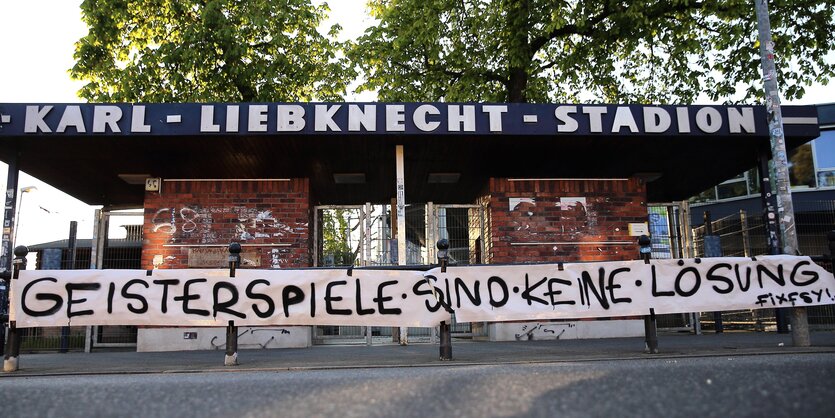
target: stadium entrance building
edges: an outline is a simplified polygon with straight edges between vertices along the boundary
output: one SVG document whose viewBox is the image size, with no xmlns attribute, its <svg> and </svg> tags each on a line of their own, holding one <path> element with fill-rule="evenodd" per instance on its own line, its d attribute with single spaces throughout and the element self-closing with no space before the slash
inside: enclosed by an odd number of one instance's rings
<svg viewBox="0 0 835 418">
<path fill-rule="evenodd" d="M 436 263 L 435 242 L 442 237 L 450 241 L 450 261 L 459 264 L 524 263 L 622 260 L 638 259 L 637 235 L 647 234 L 648 203 L 680 201 L 756 165 L 759 157 L 770 150 L 765 107 L 753 106 L 693 106 L 399 103 L 259 103 L 191 104 L 0 104 L 0 158 L 10 165 L 3 236 L 3 266 L 10 266 L 18 169 L 22 170 L 91 205 L 104 206 L 90 260 L 98 268 L 108 211 L 143 207 L 141 267 L 148 269 L 224 267 L 230 242 L 242 244 L 243 268 L 292 268 Z M 783 111 L 787 146 L 792 149 L 819 135 L 815 106 L 784 106 Z M 570 326 L 563 337 L 643 335 L 641 320 L 621 319 Z M 366 342 L 387 330 L 315 327 L 287 345 L 305 345 L 354 335 Z M 457 331 L 493 339 L 518 339 L 538 324 L 463 324 Z M 169 348 L 212 348 L 182 341 L 182 328 L 171 334 L 152 329 L 140 331 L 140 350 L 143 336 L 159 348 L 161 339 L 174 339 Z"/>
</svg>

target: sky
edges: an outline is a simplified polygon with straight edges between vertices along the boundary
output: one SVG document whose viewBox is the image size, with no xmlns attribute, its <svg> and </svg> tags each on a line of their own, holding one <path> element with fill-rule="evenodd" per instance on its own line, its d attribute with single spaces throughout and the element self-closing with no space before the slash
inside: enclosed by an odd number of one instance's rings
<svg viewBox="0 0 835 418">
<path fill-rule="evenodd" d="M 83 101 L 75 95 L 82 83 L 70 79 L 68 71 L 73 65 L 74 43 L 87 32 L 82 20 L 78 0 L 0 0 L 0 39 L 2 43 L 0 63 L 0 103 L 73 103 Z M 89 206 L 22 172 L 18 184 L 19 188 L 35 186 L 36 190 L 26 193 L 18 203 L 21 213 L 18 219 L 18 244 L 29 245 L 67 238 L 70 220 L 79 221 L 78 238 L 92 238 L 94 207 Z M 330 0 L 331 17 L 325 26 L 338 21 L 343 27 L 342 38 L 354 38 L 373 22 L 365 13 L 365 0 Z M 835 97 L 835 85 L 810 87 L 806 97 L 790 104 L 830 103 Z M 6 189 L 7 164 L 0 162 L 0 190 Z M 373 97 L 351 95 L 347 99 L 360 101 L 373 100 Z M 127 217 L 126 223 L 141 223 L 141 219 Z"/>
</svg>

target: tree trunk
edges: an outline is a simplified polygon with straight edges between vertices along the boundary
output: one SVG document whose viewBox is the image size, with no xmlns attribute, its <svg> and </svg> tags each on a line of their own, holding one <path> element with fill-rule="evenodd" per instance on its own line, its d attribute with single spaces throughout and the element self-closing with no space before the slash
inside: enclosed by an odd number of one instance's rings
<svg viewBox="0 0 835 418">
<path fill-rule="evenodd" d="M 508 43 L 509 69 L 507 86 L 507 102 L 517 102 L 522 103 L 527 102 L 527 89 L 528 79 L 527 68 L 530 64 L 533 56 L 528 36 L 530 29 L 529 25 L 530 17 L 530 5 L 528 0 L 506 0 L 507 16 L 507 27 L 510 38 Z"/>
<path fill-rule="evenodd" d="M 517 68 L 519 67 L 510 69 L 509 81 L 507 87 L 508 91 L 507 100 L 512 103 L 526 103 L 527 101 L 526 91 L 528 80 L 528 75 L 524 68 Z"/>
</svg>

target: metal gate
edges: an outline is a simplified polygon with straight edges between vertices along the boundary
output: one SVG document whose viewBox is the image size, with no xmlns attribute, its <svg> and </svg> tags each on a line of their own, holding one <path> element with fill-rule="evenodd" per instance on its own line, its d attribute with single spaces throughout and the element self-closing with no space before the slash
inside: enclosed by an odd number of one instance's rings
<svg viewBox="0 0 835 418">
<path fill-rule="evenodd" d="M 97 210 L 95 216 L 95 224 L 90 255 L 91 267 L 101 269 L 140 269 L 143 233 L 144 211 L 113 211 Z M 133 326 L 97 326 L 88 328 L 86 352 L 93 348 L 137 347 L 137 328 Z"/>
<path fill-rule="evenodd" d="M 690 224 L 690 207 L 687 201 L 679 202 L 648 204 L 648 223 L 651 240 L 652 259 L 688 258 L 693 257 L 693 236 Z M 698 317 L 699 313 L 662 314 L 657 316 L 657 328 L 669 331 L 690 331 L 699 327 Z"/>
<path fill-rule="evenodd" d="M 71 223 L 68 240 L 63 240 L 31 245 L 29 249 L 37 255 L 35 268 L 40 269 L 140 269 L 141 262 L 143 211 L 116 211 L 96 210 L 93 232 L 93 239 L 77 239 L 77 224 Z M 71 326 L 66 327 L 47 327 L 22 329 L 21 349 L 25 351 L 82 350 L 89 351 L 94 348 L 135 347 L 137 340 L 137 328 L 133 326 Z"/>
<path fill-rule="evenodd" d="M 485 254 L 485 222 L 484 209 L 478 205 L 433 205 L 429 203 L 427 207 L 433 218 L 430 242 L 434 243 L 441 239 L 447 239 L 449 243 L 449 265 L 467 265 L 484 263 L 483 254 Z M 458 323 L 453 313 L 451 328 L 452 336 L 461 337 L 487 337 L 487 328 L 485 323 Z M 435 258 L 435 249 L 433 244 L 432 258 Z"/>
<path fill-rule="evenodd" d="M 396 236 L 396 219 L 393 215 L 391 204 L 367 204 L 363 205 L 336 205 L 315 207 L 314 229 L 315 242 L 314 265 L 318 267 L 380 266 L 398 265 L 398 250 Z M 482 208 L 475 205 L 435 205 L 431 202 L 426 204 L 411 204 L 405 206 L 406 224 L 406 265 L 425 265 L 435 263 L 436 241 L 444 237 L 450 241 L 450 263 L 454 265 L 476 264 L 482 262 L 484 219 Z M 377 344 L 393 342 L 393 331 L 390 327 L 335 326 L 315 326 L 313 339 L 314 344 Z M 409 327 L 408 332 L 409 343 L 434 342 L 436 338 L 435 330 L 428 328 L 417 328 Z M 455 336 L 480 336 L 486 332 L 486 327 L 480 325 L 458 324 L 453 322 L 452 330 Z"/>
</svg>

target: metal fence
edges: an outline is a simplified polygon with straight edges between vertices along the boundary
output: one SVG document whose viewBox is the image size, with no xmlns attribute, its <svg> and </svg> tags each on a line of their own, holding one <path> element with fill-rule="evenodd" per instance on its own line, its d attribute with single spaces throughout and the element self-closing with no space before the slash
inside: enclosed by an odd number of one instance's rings
<svg viewBox="0 0 835 418">
<path fill-rule="evenodd" d="M 742 211 L 711 222 L 713 234 L 719 236 L 722 250 L 722 256 L 757 256 L 769 253 L 764 222 L 761 214 L 751 214 Z M 827 233 L 835 228 L 835 201 L 799 201 L 794 204 L 795 216 L 795 224 L 798 240 L 799 254 L 814 256 L 829 255 Z M 759 309 L 757 310 L 727 311 L 721 313 L 723 328 L 730 329 L 765 331 L 776 330 L 777 323 L 775 309 Z M 811 329 L 835 329 L 835 305 L 823 305 L 807 308 Z M 706 229 L 703 225 L 693 229 L 694 241 L 694 253 L 696 257 L 704 257 L 704 238 Z M 702 313 L 700 318 L 703 328 L 709 330 L 715 329 L 714 313 Z M 825 268 L 832 272 L 831 263 L 824 261 L 817 261 Z"/>
<path fill-rule="evenodd" d="M 87 338 L 90 338 L 90 348 L 134 347 L 137 341 L 137 328 L 133 326 L 100 326 L 94 327 L 73 326 L 63 327 L 21 328 L 21 350 L 25 352 L 50 351 L 79 351 L 87 349 Z M 101 269 L 141 269 L 142 228 L 143 218 L 141 212 L 113 212 L 104 214 L 102 221 L 104 235 L 101 262 Z M 33 246 L 33 250 L 36 254 L 36 269 L 89 269 L 91 266 L 93 239 L 75 239 L 72 232 L 68 239 Z"/>
</svg>

